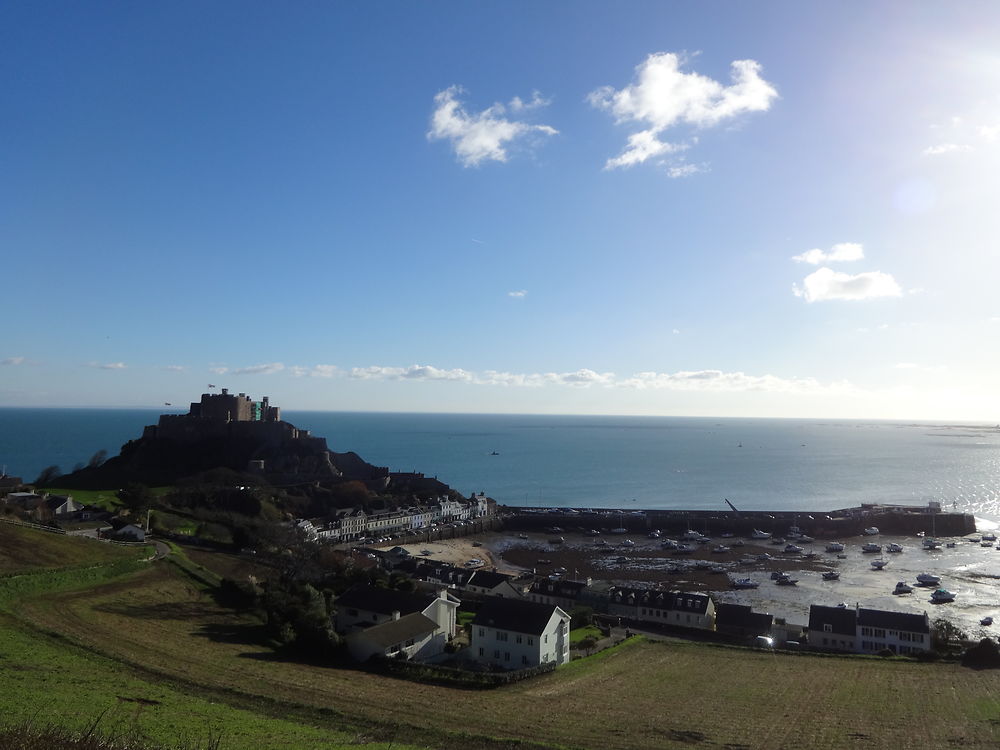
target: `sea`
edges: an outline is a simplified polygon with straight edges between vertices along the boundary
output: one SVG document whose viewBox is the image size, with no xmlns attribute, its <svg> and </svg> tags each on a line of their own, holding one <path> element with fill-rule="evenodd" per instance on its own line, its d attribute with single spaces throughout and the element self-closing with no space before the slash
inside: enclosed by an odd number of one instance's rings
<svg viewBox="0 0 1000 750">
<path fill-rule="evenodd" d="M 965 512 L 1000 523 L 1000 425 L 968 423 L 779 419 L 320 412 L 283 410 L 283 419 L 326 439 L 331 451 L 353 451 L 372 464 L 434 476 L 464 494 L 483 492 L 506 505 L 543 507 L 728 510 L 727 500 L 740 510 L 818 511 L 844 508 L 870 502 L 922 505 L 938 500 L 944 509 Z M 157 421 L 159 410 L 0 408 L 0 469 L 29 481 L 51 464 L 67 472 L 102 450 L 114 456 L 125 442 L 141 436 L 143 427 Z"/>
</svg>

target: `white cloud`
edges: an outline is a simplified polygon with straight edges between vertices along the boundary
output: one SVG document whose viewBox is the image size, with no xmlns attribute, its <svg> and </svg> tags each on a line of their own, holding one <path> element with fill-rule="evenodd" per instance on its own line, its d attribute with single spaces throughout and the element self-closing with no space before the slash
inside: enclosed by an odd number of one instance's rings
<svg viewBox="0 0 1000 750">
<path fill-rule="evenodd" d="M 18 366 L 24 364 L 25 360 L 24 356 L 19 356 L 15 357 L 12 357 L 0 360 L 0 366 Z"/>
<path fill-rule="evenodd" d="M 92 361 L 86 364 L 89 367 L 107 370 L 115 370 L 126 369 L 126 365 L 122 362 L 102 363 Z"/>
<path fill-rule="evenodd" d="M 817 248 L 811 249 L 799 255 L 791 257 L 793 261 L 815 265 L 826 262 L 849 262 L 864 259 L 863 246 L 859 243 L 839 243 L 832 246 L 829 252 L 825 252 Z"/>
<path fill-rule="evenodd" d="M 538 90 L 533 91 L 531 100 L 525 102 L 516 96 L 512 98 L 509 104 L 510 111 L 517 112 L 527 111 L 550 105 L 551 100 L 543 98 Z"/>
<path fill-rule="evenodd" d="M 341 371 L 339 367 L 335 365 L 318 364 L 311 367 L 293 366 L 288 369 L 294 377 L 332 378 L 340 374 Z"/>
<path fill-rule="evenodd" d="M 605 86 L 590 93 L 587 99 L 592 106 L 609 111 L 619 124 L 633 122 L 646 127 L 630 136 L 622 154 L 607 161 L 604 168 L 628 167 L 683 149 L 688 146 L 664 141 L 659 137 L 669 128 L 683 124 L 701 128 L 711 127 L 746 112 L 768 110 L 777 95 L 775 88 L 760 76 L 761 65 L 754 60 L 739 60 L 731 63 L 732 85 L 726 86 L 699 73 L 681 71 L 686 59 L 676 53 L 653 53 L 635 68 L 635 82 L 620 90 Z"/>
<path fill-rule="evenodd" d="M 507 119 L 504 105 L 497 103 L 479 113 L 468 114 L 456 97 L 464 90 L 458 86 L 453 86 L 435 95 L 435 107 L 431 120 L 431 128 L 427 134 L 429 140 L 446 139 L 450 141 L 460 163 L 466 167 L 477 166 L 484 161 L 490 160 L 504 162 L 508 159 L 507 146 L 516 139 L 520 139 L 532 134 L 555 135 L 558 131 L 547 125 L 531 125 L 523 122 Z M 547 104 L 536 91 L 532 100 L 527 105 L 517 98 L 510 104 L 513 111 L 522 111 Z"/>
<path fill-rule="evenodd" d="M 877 271 L 863 273 L 852 275 L 834 271 L 825 267 L 819 269 L 804 279 L 802 289 L 793 284 L 793 291 L 796 296 L 803 297 L 808 302 L 831 300 L 862 300 L 883 297 L 897 297 L 903 295 L 899 285 L 891 275 Z"/>
<path fill-rule="evenodd" d="M 931 146 L 923 150 L 922 154 L 926 156 L 931 156 L 952 153 L 963 153 L 970 152 L 974 150 L 972 146 L 967 144 L 943 143 L 937 145 Z"/>
<path fill-rule="evenodd" d="M 901 362 L 894 365 L 894 369 L 907 370 L 932 373 L 939 373 L 947 371 L 947 367 L 943 365 L 925 365 L 909 362 Z"/>
<path fill-rule="evenodd" d="M 673 334 L 680 334 L 680 330 L 675 328 L 671 330 Z"/>
<path fill-rule="evenodd" d="M 276 363 L 267 363 L 233 370 L 233 375 L 244 375 L 271 374 L 285 369 L 282 363 L 274 362 Z"/>
<path fill-rule="evenodd" d="M 225 366 L 215 365 L 211 365 L 208 369 L 209 372 L 220 375 L 225 374 L 229 371 L 229 368 Z"/>
<path fill-rule="evenodd" d="M 183 366 L 177 365 L 167 365 L 163 367 L 164 370 L 174 372 L 181 372 L 187 369 Z"/>
<path fill-rule="evenodd" d="M 853 392 L 856 388 L 847 382 L 823 384 L 813 378 L 783 378 L 771 375 L 754 376 L 739 372 L 725 372 L 718 370 L 700 370 L 671 373 L 641 372 L 619 383 L 621 386 L 640 389 L 663 389 L 683 391 L 704 391 L 727 392 L 761 391 L 799 394 L 840 393 Z"/>
<path fill-rule="evenodd" d="M 528 294 L 527 290 L 521 289 L 523 290 L 509 291 L 508 296 L 515 298 L 524 298 Z"/>
<path fill-rule="evenodd" d="M 438 380 L 471 382 L 473 378 L 471 373 L 461 369 L 443 370 L 432 366 L 420 365 L 413 365 L 405 368 L 395 367 L 372 366 L 363 368 L 352 368 L 349 375 L 353 378 L 364 379 L 395 380 Z"/>
</svg>

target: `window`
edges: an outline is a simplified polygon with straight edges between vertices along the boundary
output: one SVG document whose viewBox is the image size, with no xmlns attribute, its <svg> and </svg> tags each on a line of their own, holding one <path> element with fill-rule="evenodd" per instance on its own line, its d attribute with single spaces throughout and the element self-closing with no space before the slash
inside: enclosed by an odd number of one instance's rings
<svg viewBox="0 0 1000 750">
<path fill-rule="evenodd" d="M 479 628 L 479 637 L 484 637 L 485 635 L 485 629 L 483 628 Z"/>
<path fill-rule="evenodd" d="M 832 625 L 830 624 L 823 624 L 823 632 L 826 633 L 831 633 L 832 631 Z"/>
<path fill-rule="evenodd" d="M 510 652 L 504 652 L 504 660 L 505 662 L 509 662 L 511 657 Z"/>
<path fill-rule="evenodd" d="M 543 637 L 544 639 L 544 643 L 547 644 L 548 642 L 548 636 L 546 633 Z"/>
<path fill-rule="evenodd" d="M 516 642 L 517 644 L 521 644 L 523 639 L 522 640 L 522 635 L 518 634 L 517 636 L 516 634 Z"/>
<path fill-rule="evenodd" d="M 534 644 L 534 638 L 530 636 L 527 639 L 527 645 L 529 646 L 533 646 Z"/>
<path fill-rule="evenodd" d="M 529 661 L 528 662 L 528 658 L 526 655 L 522 655 L 521 660 L 522 665 L 528 665 Z"/>
<path fill-rule="evenodd" d="M 480 657 L 484 656 L 484 649 L 485 648 L 481 647 L 479 649 L 479 655 Z"/>
<path fill-rule="evenodd" d="M 499 659 L 500 657 L 500 653 L 499 649 L 498 649 L 494 651 L 494 657 L 495 659 Z"/>
</svg>

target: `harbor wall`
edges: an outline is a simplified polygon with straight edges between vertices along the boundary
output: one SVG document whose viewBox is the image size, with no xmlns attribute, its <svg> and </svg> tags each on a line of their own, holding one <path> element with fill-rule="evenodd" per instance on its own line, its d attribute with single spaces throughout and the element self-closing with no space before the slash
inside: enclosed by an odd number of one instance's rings
<svg viewBox="0 0 1000 750">
<path fill-rule="evenodd" d="M 862 535 L 866 528 L 874 526 L 882 533 L 893 535 L 962 536 L 976 532 L 975 519 L 971 514 L 937 512 L 924 507 L 877 505 L 864 505 L 859 507 L 824 512 L 665 510 L 600 510 L 573 509 L 569 512 L 542 508 L 502 507 L 499 511 L 505 515 L 507 527 L 515 530 L 540 531 L 557 526 L 571 531 L 595 529 L 602 532 L 619 527 L 635 533 L 647 533 L 655 529 L 669 535 L 678 535 L 689 529 L 716 536 L 725 532 L 748 538 L 756 528 L 776 536 L 784 536 L 791 526 L 797 526 L 804 533 L 817 538 L 834 539 Z"/>
</svg>

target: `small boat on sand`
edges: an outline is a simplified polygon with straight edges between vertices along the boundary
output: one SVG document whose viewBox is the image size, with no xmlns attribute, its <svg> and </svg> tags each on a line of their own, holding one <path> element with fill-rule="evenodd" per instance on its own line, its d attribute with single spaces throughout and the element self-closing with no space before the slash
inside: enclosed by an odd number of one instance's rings
<svg viewBox="0 0 1000 750">
<path fill-rule="evenodd" d="M 895 595 L 908 594 L 913 592 L 913 587 L 909 585 L 904 581 L 898 581 L 892 593 Z"/>
<path fill-rule="evenodd" d="M 843 552 L 845 548 L 843 544 L 838 542 L 833 542 L 826 545 L 825 551 L 832 553 Z"/>
<path fill-rule="evenodd" d="M 931 600 L 936 603 L 941 603 L 952 602 L 955 598 L 955 594 L 940 587 L 931 594 Z"/>
<path fill-rule="evenodd" d="M 733 588 L 740 589 L 755 589 L 759 587 L 759 582 L 753 580 L 749 578 L 741 578 L 733 581 L 732 584 Z"/>
<path fill-rule="evenodd" d="M 837 571 L 827 571 L 822 574 L 823 580 L 830 581 L 839 580 L 841 574 Z"/>
<path fill-rule="evenodd" d="M 980 625 L 985 626 L 991 626 L 993 623 L 993 616 L 986 616 L 980 620 Z"/>
<path fill-rule="evenodd" d="M 940 577 L 929 573 L 921 573 L 916 576 L 916 580 L 919 584 L 927 586 L 936 585 L 940 583 Z"/>
<path fill-rule="evenodd" d="M 882 570 L 888 563 L 888 561 L 884 559 L 877 559 L 870 562 L 871 566 L 873 570 Z"/>
</svg>

